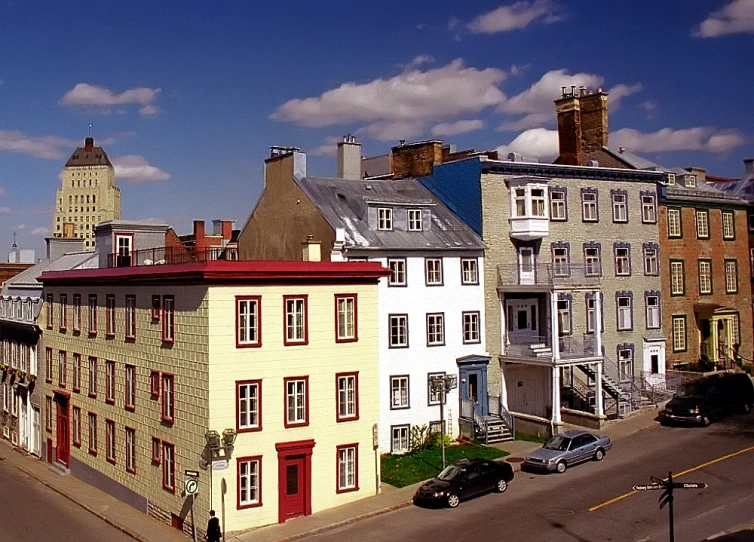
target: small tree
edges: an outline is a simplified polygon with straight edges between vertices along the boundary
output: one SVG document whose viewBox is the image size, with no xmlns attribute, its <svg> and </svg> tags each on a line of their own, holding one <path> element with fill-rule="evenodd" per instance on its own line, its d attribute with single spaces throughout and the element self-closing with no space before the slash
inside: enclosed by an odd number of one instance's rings
<svg viewBox="0 0 754 542">
<path fill-rule="evenodd" d="M 409 452 L 413 453 L 430 448 L 430 439 L 431 433 L 428 425 L 413 425 L 411 428 L 411 435 Z"/>
</svg>

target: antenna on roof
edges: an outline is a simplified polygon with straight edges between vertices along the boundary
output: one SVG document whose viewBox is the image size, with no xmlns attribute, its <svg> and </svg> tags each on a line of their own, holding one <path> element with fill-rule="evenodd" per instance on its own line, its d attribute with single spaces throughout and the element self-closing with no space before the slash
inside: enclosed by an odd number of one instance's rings
<svg viewBox="0 0 754 542">
<path fill-rule="evenodd" d="M 13 243 L 12 248 L 16 249 L 17 247 L 18 249 L 16 241 L 17 236 L 17 232 L 15 230 L 13 233 Z"/>
<path fill-rule="evenodd" d="M 91 137 L 91 135 L 93 124 L 90 122 L 88 125 L 88 136 Z"/>
</svg>

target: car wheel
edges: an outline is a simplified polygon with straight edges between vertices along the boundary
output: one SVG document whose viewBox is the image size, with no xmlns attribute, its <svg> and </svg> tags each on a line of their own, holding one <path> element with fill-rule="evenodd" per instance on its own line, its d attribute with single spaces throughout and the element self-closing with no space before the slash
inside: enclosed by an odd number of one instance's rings
<svg viewBox="0 0 754 542">
<path fill-rule="evenodd" d="M 505 492 L 508 487 L 508 483 L 503 479 L 501 479 L 497 481 L 495 488 L 496 492 L 501 493 Z"/>
<path fill-rule="evenodd" d="M 702 416 L 702 420 L 701 421 L 703 426 L 706 427 L 710 425 L 711 424 L 711 420 L 709 416 L 705 414 L 705 415 Z"/>
<path fill-rule="evenodd" d="M 600 449 L 597 449 L 594 455 L 594 460 L 597 461 L 601 461 L 604 457 L 605 453 L 603 449 L 599 448 Z"/>
<path fill-rule="evenodd" d="M 447 497 L 447 503 L 450 508 L 457 508 L 460 503 L 460 499 L 457 494 L 453 493 L 450 493 Z"/>
<path fill-rule="evenodd" d="M 567 468 L 567 465 L 565 461 L 561 461 L 557 463 L 556 467 L 556 471 L 561 474 L 565 472 Z"/>
</svg>

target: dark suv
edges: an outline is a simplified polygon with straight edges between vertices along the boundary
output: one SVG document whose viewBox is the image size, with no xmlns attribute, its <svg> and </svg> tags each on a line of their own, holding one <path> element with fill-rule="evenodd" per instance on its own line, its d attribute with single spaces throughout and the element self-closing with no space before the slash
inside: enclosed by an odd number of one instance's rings
<svg viewBox="0 0 754 542">
<path fill-rule="evenodd" d="M 754 405 L 754 386 L 750 377 L 744 373 L 722 373 L 708 376 L 681 386 L 671 400 L 667 404 L 661 416 L 661 422 L 666 423 L 675 422 L 697 424 L 708 426 L 712 421 L 737 410 L 745 412 L 749 412 Z"/>
</svg>

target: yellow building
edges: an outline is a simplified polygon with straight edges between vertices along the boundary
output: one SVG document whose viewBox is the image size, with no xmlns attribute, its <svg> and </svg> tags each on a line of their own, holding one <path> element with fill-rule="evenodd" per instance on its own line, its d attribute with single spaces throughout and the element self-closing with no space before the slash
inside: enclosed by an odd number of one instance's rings
<svg viewBox="0 0 754 542">
<path fill-rule="evenodd" d="M 373 432 L 379 416 L 377 282 L 389 272 L 372 262 L 318 262 L 212 261 L 189 263 L 43 273 L 46 305 L 43 355 L 45 404 L 43 428 L 50 463 L 189 533 L 191 529 L 190 497 L 184 493 L 185 471 L 199 471 L 199 489 L 195 503 L 197 528 L 206 525 L 209 509 L 224 510 L 224 532 L 231 533 L 310 514 L 375 494 L 380 469 L 373 446 Z"/>
<path fill-rule="evenodd" d="M 113 166 L 103 148 L 95 146 L 93 138 L 87 136 L 84 146 L 77 148 L 66 163 L 61 173 L 62 185 L 56 192 L 56 202 L 52 228 L 52 237 L 70 237 L 84 240 L 84 249 L 93 250 L 95 243 L 95 227 L 99 222 L 120 219 L 121 211 L 120 189 L 115 184 L 115 174 Z"/>
</svg>

